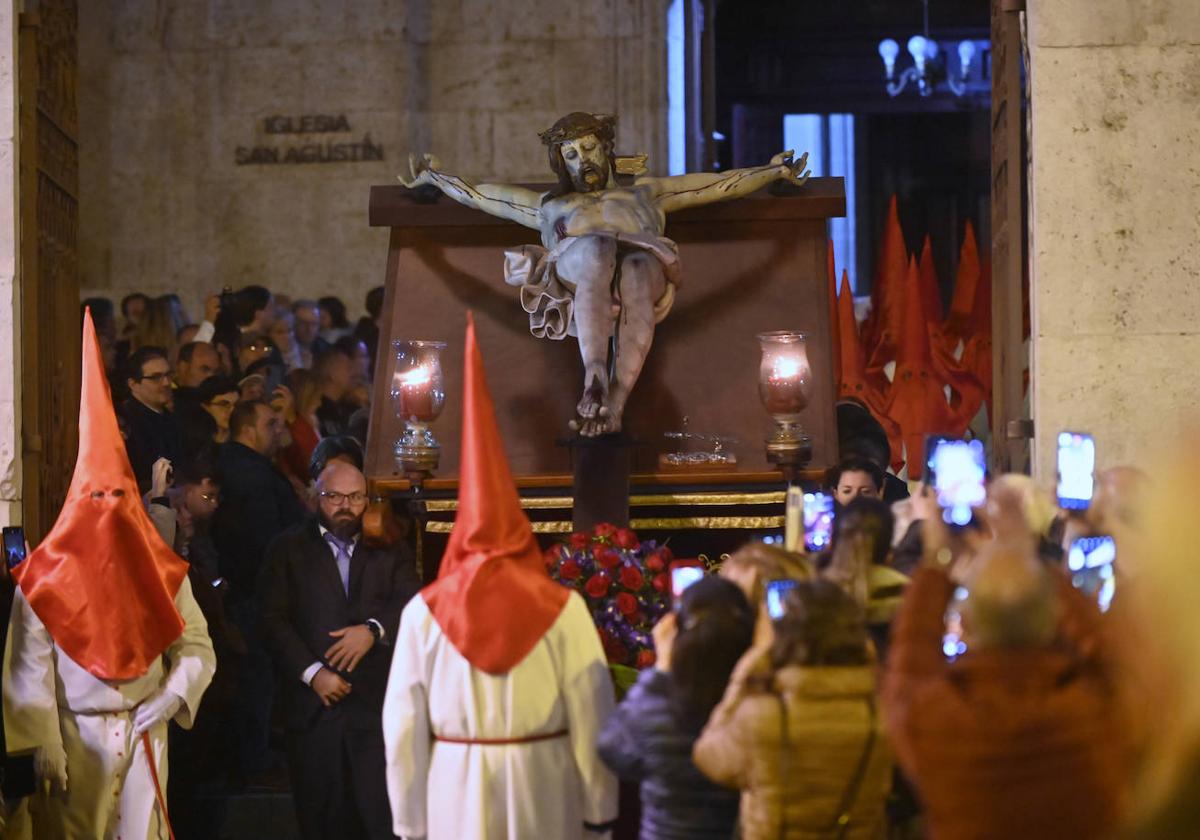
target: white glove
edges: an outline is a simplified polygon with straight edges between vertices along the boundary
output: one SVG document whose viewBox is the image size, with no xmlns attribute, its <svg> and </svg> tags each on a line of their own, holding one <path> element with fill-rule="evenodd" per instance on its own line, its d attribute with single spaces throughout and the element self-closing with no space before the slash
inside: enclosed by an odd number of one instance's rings
<svg viewBox="0 0 1200 840">
<path fill-rule="evenodd" d="M 36 748 L 33 757 L 33 767 L 37 778 L 53 793 L 64 793 L 67 788 L 67 760 L 64 748 L 61 743 Z"/>
<path fill-rule="evenodd" d="M 164 723 L 174 717 L 182 705 L 182 699 L 175 694 L 164 689 L 141 703 L 135 710 L 133 735 L 134 739 L 140 738 L 143 733 L 147 732 L 160 723 Z"/>
</svg>

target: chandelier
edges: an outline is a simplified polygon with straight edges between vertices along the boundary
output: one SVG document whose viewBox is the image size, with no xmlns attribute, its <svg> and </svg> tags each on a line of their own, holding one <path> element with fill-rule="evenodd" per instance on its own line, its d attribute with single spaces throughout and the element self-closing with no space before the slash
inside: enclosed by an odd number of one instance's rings
<svg viewBox="0 0 1200 840">
<path fill-rule="evenodd" d="M 957 48 L 959 66 L 957 74 L 949 72 L 937 41 L 930 37 L 929 29 L 928 0 L 922 0 L 924 20 L 923 34 L 913 35 L 907 42 L 907 50 L 913 61 L 913 65 L 903 69 L 897 77 L 896 71 L 900 48 L 896 40 L 889 38 L 879 41 L 878 52 L 884 64 L 887 92 L 892 97 L 898 96 L 912 82 L 921 96 L 928 97 L 933 94 L 936 81 L 943 78 L 950 91 L 956 96 L 961 97 L 968 91 L 966 81 L 978 50 L 975 41 L 961 40 Z"/>
</svg>

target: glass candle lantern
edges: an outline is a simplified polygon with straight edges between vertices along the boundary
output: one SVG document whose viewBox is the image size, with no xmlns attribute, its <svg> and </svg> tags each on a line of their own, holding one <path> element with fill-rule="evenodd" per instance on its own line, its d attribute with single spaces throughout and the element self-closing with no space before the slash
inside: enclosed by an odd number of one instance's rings
<svg viewBox="0 0 1200 840">
<path fill-rule="evenodd" d="M 777 465 L 792 479 L 798 474 L 799 468 L 811 458 L 812 447 L 811 440 L 800 428 L 800 415 L 810 401 L 812 373 L 807 354 L 805 334 L 797 331 L 776 331 L 762 333 L 757 336 L 761 350 L 758 384 L 760 400 L 777 425 L 774 433 L 766 442 L 767 460 Z"/>
<path fill-rule="evenodd" d="M 440 453 L 440 445 L 428 427 L 440 414 L 445 402 L 445 389 L 440 353 L 446 346 L 445 342 L 409 340 L 395 340 L 393 346 L 395 360 L 390 393 L 397 418 L 404 423 L 404 432 L 395 444 L 395 454 L 398 465 L 405 472 L 431 472 L 436 467 Z"/>
<path fill-rule="evenodd" d="M 759 373 L 759 395 L 764 407 L 774 418 L 794 423 L 798 422 L 800 412 L 808 405 L 810 392 L 811 372 L 806 351 L 805 334 L 786 330 L 758 334 L 762 354 Z"/>
</svg>

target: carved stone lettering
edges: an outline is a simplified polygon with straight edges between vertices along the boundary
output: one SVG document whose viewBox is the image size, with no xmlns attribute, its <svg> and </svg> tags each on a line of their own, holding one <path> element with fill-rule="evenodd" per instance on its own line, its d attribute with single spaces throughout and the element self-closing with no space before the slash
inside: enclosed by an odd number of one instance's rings
<svg viewBox="0 0 1200 840">
<path fill-rule="evenodd" d="M 372 142 L 370 134 L 366 133 L 359 142 L 305 143 L 301 145 L 275 146 L 261 145 L 235 147 L 235 164 L 239 166 L 285 164 L 315 164 L 357 162 L 376 162 L 385 160 L 383 145 Z M 296 131 L 271 130 L 272 120 L 287 121 L 287 117 L 272 117 L 267 120 L 267 133 L 308 133 Z M 330 119 L 341 120 L 340 124 L 349 127 L 344 116 Z M 322 116 L 311 119 L 326 119 Z"/>
<path fill-rule="evenodd" d="M 264 118 L 264 131 L 269 134 L 345 133 L 352 130 L 346 115 L 332 115 L 316 114 L 292 116 L 274 115 Z"/>
</svg>

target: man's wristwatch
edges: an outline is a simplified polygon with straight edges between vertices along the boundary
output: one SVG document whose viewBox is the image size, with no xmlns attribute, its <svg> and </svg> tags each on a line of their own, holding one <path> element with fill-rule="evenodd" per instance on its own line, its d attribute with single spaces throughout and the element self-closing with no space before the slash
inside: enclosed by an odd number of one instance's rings
<svg viewBox="0 0 1200 840">
<path fill-rule="evenodd" d="M 381 625 L 377 622 L 373 620 L 369 620 L 365 622 L 375 642 L 377 643 L 381 640 L 383 633 Z"/>
</svg>

